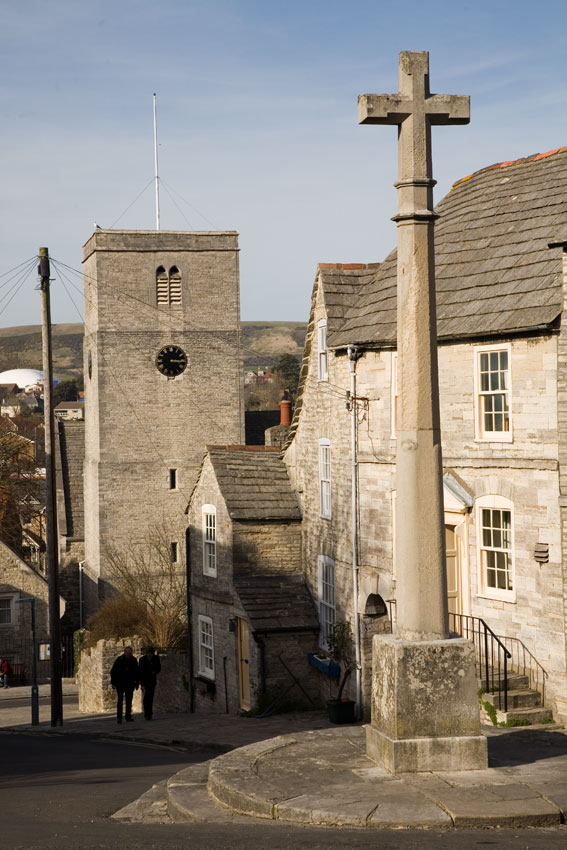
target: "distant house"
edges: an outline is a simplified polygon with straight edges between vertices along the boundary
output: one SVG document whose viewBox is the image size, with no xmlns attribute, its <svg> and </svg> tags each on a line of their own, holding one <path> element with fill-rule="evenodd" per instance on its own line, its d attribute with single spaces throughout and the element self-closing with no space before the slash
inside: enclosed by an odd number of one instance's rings
<svg viewBox="0 0 567 850">
<path fill-rule="evenodd" d="M 244 386 L 256 385 L 268 383 L 270 384 L 274 382 L 273 372 L 265 369 L 259 369 L 256 371 L 249 370 L 245 372 L 244 381 Z"/>
<path fill-rule="evenodd" d="M 84 400 L 78 400 L 80 401 L 68 402 L 60 402 L 54 409 L 55 416 L 61 419 L 70 420 L 84 420 Z"/>
<path fill-rule="evenodd" d="M 31 565 L 22 559 L 19 554 L 0 540 L 0 644 L 2 657 L 9 660 L 12 667 L 18 665 L 29 681 L 31 673 L 33 651 L 31 627 L 31 611 L 30 600 L 35 599 L 35 613 L 36 639 L 38 648 L 49 643 L 48 608 L 48 587 L 46 578 Z M 38 661 L 38 676 L 40 680 L 46 678 L 49 673 L 49 663 L 40 655 Z M 62 616 L 65 610 L 65 601 L 60 596 L 60 611 Z M 23 599 L 28 600 L 27 604 L 19 604 Z"/>
</svg>

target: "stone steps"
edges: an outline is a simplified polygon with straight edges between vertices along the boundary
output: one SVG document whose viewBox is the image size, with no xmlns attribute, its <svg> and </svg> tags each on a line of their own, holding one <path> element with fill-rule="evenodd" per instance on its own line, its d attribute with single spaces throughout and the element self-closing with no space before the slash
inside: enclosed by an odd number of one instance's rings
<svg viewBox="0 0 567 850">
<path fill-rule="evenodd" d="M 249 818 L 237 814 L 216 802 L 209 796 L 208 790 L 209 768 L 212 760 L 185 768 L 168 779 L 156 784 L 139 798 L 121 809 L 112 815 L 113 820 L 129 823 L 227 823 L 249 822 Z"/>
<path fill-rule="evenodd" d="M 167 780 L 162 781 L 153 786 L 139 798 L 121 809 L 112 815 L 113 819 L 121 822 L 138 823 L 171 823 L 172 821 L 168 814 Z"/>
<path fill-rule="evenodd" d="M 502 721 L 529 721 L 529 725 L 551 721 L 553 717 L 551 709 L 540 706 L 538 707 L 529 707 L 512 709 L 505 712 L 499 712 L 502 716 Z"/>
<path fill-rule="evenodd" d="M 528 725 L 544 723 L 548 724 L 553 721 L 553 715 L 551 709 L 542 706 L 542 698 L 539 692 L 529 687 L 529 677 L 515 672 L 510 672 L 508 676 L 507 711 L 500 710 L 499 705 L 503 705 L 503 695 L 504 681 L 498 678 L 494 679 L 489 675 L 492 686 L 498 689 L 493 692 L 483 693 L 481 701 L 491 703 L 497 710 L 497 722 L 504 724 L 508 722 Z M 485 688 L 485 682 L 480 682 L 481 687 Z"/>
<path fill-rule="evenodd" d="M 507 705 L 509 710 L 520 708 L 537 707 L 541 707 L 541 695 L 536 691 L 527 688 L 522 690 L 510 689 L 508 691 Z M 489 693 L 483 695 L 483 700 L 488 702 L 498 707 L 500 701 L 500 697 L 504 698 L 503 692 Z"/>
<path fill-rule="evenodd" d="M 515 673 L 508 673 L 508 690 L 520 690 L 529 688 L 529 677 L 526 675 Z M 495 673 L 494 678 L 489 673 L 489 680 L 491 688 L 493 688 L 497 691 L 502 690 L 504 686 L 504 682 L 503 678 L 498 678 Z M 485 679 L 479 680 L 479 687 L 486 688 L 486 683 Z"/>
</svg>

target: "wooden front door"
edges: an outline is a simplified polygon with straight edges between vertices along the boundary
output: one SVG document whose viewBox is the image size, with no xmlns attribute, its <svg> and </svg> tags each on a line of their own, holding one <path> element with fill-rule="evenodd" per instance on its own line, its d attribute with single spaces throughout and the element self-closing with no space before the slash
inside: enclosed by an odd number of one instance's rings
<svg viewBox="0 0 567 850">
<path fill-rule="evenodd" d="M 249 630 L 247 620 L 238 617 L 238 644 L 239 666 L 240 702 L 240 707 L 245 710 L 251 710 L 250 695 L 250 678 L 249 655 Z"/>
<path fill-rule="evenodd" d="M 460 557 L 459 554 L 460 550 L 459 541 L 456 532 L 456 526 L 451 524 L 445 524 L 446 550 L 447 587 L 448 601 L 448 609 L 450 614 L 461 614 L 463 610 L 462 601 L 462 581 Z"/>
</svg>

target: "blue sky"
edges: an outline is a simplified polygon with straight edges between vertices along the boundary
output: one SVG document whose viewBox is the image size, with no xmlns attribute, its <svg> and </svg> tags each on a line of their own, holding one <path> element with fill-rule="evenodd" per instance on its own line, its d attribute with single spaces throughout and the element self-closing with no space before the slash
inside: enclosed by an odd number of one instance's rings
<svg viewBox="0 0 567 850">
<path fill-rule="evenodd" d="M 390 220 L 395 211 L 396 128 L 357 125 L 357 94 L 397 91 L 397 57 L 399 50 L 430 50 L 431 91 L 471 95 L 471 122 L 469 126 L 433 128 L 433 151 L 438 200 L 456 179 L 490 164 L 567 145 L 567 40 L 563 2 L 542 0 L 537 5 L 519 0 L 406 2 L 310 0 L 280 2 L 253 0 L 164 0 L 160 2 L 60 0 L 3 0 L 0 6 L 0 94 L 3 119 L 0 185 L 0 275 L 34 255 L 45 244 L 54 258 L 80 270 L 82 248 L 96 221 L 104 227 L 154 228 L 155 216 L 152 185 L 153 167 L 152 92 L 158 92 L 162 229 L 234 229 L 240 232 L 242 319 L 306 321 L 316 262 L 379 262 L 395 244 L 395 227 Z M 11 282 L 0 293 L 0 326 L 39 323 L 40 307 L 33 273 L 7 305 Z M 53 283 L 53 322 L 79 321 L 79 316 L 58 278 Z M 81 296 L 71 290 L 81 311 Z"/>
</svg>

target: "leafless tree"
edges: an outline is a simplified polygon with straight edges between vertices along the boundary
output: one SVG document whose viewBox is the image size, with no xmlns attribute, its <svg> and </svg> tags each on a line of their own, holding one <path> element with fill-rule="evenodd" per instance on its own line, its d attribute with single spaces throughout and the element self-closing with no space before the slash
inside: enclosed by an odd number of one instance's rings
<svg viewBox="0 0 567 850">
<path fill-rule="evenodd" d="M 171 542 L 176 536 L 166 522 L 151 527 L 143 540 L 124 549 L 113 548 L 107 557 L 106 570 L 110 582 L 121 597 L 141 607 L 145 613 L 145 623 L 141 623 L 139 632 L 143 639 L 161 649 L 181 647 L 185 642 L 187 630 L 184 546 L 173 546 Z"/>
</svg>

